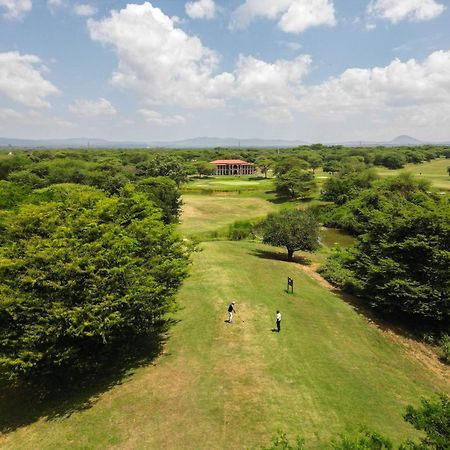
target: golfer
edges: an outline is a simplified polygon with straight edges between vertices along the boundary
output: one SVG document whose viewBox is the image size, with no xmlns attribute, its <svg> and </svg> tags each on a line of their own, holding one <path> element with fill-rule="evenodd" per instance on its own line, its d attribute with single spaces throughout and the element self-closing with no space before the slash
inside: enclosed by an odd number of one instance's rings
<svg viewBox="0 0 450 450">
<path fill-rule="evenodd" d="M 280 332 L 281 326 L 281 314 L 279 310 L 277 310 L 276 317 L 276 324 L 278 333 Z"/>
<path fill-rule="evenodd" d="M 235 312 L 234 307 L 235 303 L 233 300 L 228 307 L 229 319 L 228 321 L 231 325 L 233 317 L 233 312 Z"/>
</svg>

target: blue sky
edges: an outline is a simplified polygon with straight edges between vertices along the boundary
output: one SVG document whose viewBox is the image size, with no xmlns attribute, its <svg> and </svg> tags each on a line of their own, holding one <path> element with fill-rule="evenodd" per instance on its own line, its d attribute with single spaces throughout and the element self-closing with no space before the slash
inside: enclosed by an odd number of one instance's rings
<svg viewBox="0 0 450 450">
<path fill-rule="evenodd" d="M 374 139 L 390 139 L 400 134 L 409 134 L 421 139 L 450 140 L 450 5 L 444 0 L 159 0 L 132 3 L 116 0 L 71 1 L 67 0 L 0 0 L 0 136 L 28 138 L 93 137 L 115 140 L 172 140 L 199 136 L 280 138 L 322 142 Z"/>
</svg>

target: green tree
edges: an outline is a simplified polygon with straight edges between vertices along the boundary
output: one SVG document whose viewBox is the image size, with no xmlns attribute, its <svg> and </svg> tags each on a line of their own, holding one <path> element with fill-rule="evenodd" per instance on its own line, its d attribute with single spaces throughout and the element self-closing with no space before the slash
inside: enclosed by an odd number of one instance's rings
<svg viewBox="0 0 450 450">
<path fill-rule="evenodd" d="M 136 167 L 138 176 L 143 177 L 154 177 L 165 176 L 175 181 L 179 185 L 182 183 L 187 181 L 187 173 L 185 163 L 179 158 L 167 155 L 157 155 L 144 162 L 138 163 Z"/>
<path fill-rule="evenodd" d="M 269 214 L 259 227 L 262 233 L 264 243 L 275 246 L 286 247 L 288 254 L 288 260 L 292 260 L 295 251 L 306 251 L 311 252 L 317 249 L 319 245 L 319 225 L 315 217 L 309 211 L 293 209 L 283 211 L 279 213 Z"/>
<path fill-rule="evenodd" d="M 275 163 L 271 160 L 266 158 L 262 159 L 257 160 L 256 165 L 259 169 L 264 175 L 265 178 L 267 178 L 267 175 L 269 170 L 272 166 Z"/>
<path fill-rule="evenodd" d="M 358 197 L 337 209 L 359 235 L 354 248 L 343 254 L 335 256 L 343 266 L 348 286 L 357 294 L 370 303 L 370 305 L 386 312 L 435 321 L 445 324 L 450 318 L 450 275 L 448 269 L 450 265 L 450 210 L 448 201 L 434 194 L 427 183 L 416 181 L 410 175 L 406 174 L 396 178 L 377 182 L 372 187 L 361 192 Z"/>
<path fill-rule="evenodd" d="M 309 197 L 317 186 L 312 172 L 298 168 L 293 168 L 286 173 L 278 175 L 275 182 L 276 191 L 282 195 L 287 195 L 293 198 L 305 198 Z"/>
<path fill-rule="evenodd" d="M 149 199 L 151 199 L 161 210 L 163 214 L 163 219 L 165 223 L 174 223 L 178 222 L 181 206 L 181 195 L 175 182 L 167 177 L 154 177 L 156 178 L 149 177 L 138 182 L 136 186 L 138 190 L 147 194 Z"/>
<path fill-rule="evenodd" d="M 127 186 L 118 196 L 108 198 L 100 191 L 83 186 L 65 185 L 45 188 L 32 204 L 22 204 L 15 212 L 3 211 L 0 215 L 0 353 L 0 373 L 12 380 L 29 378 L 37 375 L 82 372 L 95 365 L 96 358 L 115 346 L 155 331 L 165 314 L 174 307 L 174 295 L 187 272 L 188 254 L 181 240 L 174 232 L 171 226 L 163 225 L 160 212 L 146 196 Z"/>
<path fill-rule="evenodd" d="M 215 174 L 216 168 L 213 164 L 211 164 L 207 161 L 196 161 L 194 164 L 195 167 L 197 172 L 200 176 L 210 176 Z"/>
<path fill-rule="evenodd" d="M 293 169 L 299 169 L 306 170 L 309 166 L 308 162 L 295 156 L 291 156 L 280 159 L 275 165 L 274 170 L 275 175 L 278 176 L 285 174 Z"/>
<path fill-rule="evenodd" d="M 313 172 L 314 174 L 315 172 L 315 170 L 322 166 L 323 162 L 322 158 L 318 155 L 314 155 L 310 157 L 309 156 L 308 161 L 309 165 Z"/>
<path fill-rule="evenodd" d="M 354 198 L 363 190 L 369 188 L 378 177 L 375 171 L 370 170 L 360 172 L 340 173 L 338 175 L 328 178 L 324 184 L 321 196 L 322 200 L 328 201 L 332 201 L 337 205 L 342 205 Z"/>
</svg>

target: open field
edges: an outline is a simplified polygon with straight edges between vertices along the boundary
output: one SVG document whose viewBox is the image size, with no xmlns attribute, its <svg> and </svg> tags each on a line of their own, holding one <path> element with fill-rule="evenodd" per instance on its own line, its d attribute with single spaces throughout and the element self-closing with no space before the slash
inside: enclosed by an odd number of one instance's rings
<svg viewBox="0 0 450 450">
<path fill-rule="evenodd" d="M 85 448 L 226 449 L 246 448 L 267 443 L 278 428 L 291 435 L 299 434 L 306 438 L 312 448 L 325 448 L 324 441 L 337 432 L 352 431 L 363 423 L 398 440 L 413 435 L 413 429 L 402 420 L 402 414 L 407 403 L 417 403 L 418 397 L 446 387 L 444 379 L 410 356 L 404 347 L 371 325 L 348 304 L 307 275 L 298 265 L 274 259 L 265 246 L 251 243 L 212 242 L 203 244 L 203 251 L 196 254 L 192 274 L 179 295 L 180 309 L 177 315 L 178 323 L 172 328 L 164 353 L 151 365 L 140 369 L 123 383 L 100 395 L 90 408 L 50 420 L 43 418 L 0 439 L 0 447 L 7 449 L 81 449 Z M 227 302 L 236 298 L 237 312 L 233 326 L 225 323 Z M 276 308 L 283 312 L 282 334 L 272 332 Z M 288 296 L 284 291 L 287 275 L 295 279 L 295 294 Z"/>
<path fill-rule="evenodd" d="M 377 172 L 382 176 L 395 176 L 402 172 L 411 172 L 419 178 L 423 178 L 429 180 L 435 187 L 444 191 L 450 191 L 450 177 L 446 168 L 450 166 L 450 159 L 441 158 L 419 164 L 407 164 L 404 169 L 396 170 L 391 170 L 383 168 L 377 168 Z"/>
<path fill-rule="evenodd" d="M 219 229 L 232 223 L 237 220 L 264 217 L 267 213 L 277 210 L 277 205 L 266 200 L 256 197 L 240 196 L 236 194 L 234 195 L 213 195 L 215 196 L 187 195 L 183 195 L 183 214 L 180 229 L 184 234 L 189 235 Z"/>
</svg>

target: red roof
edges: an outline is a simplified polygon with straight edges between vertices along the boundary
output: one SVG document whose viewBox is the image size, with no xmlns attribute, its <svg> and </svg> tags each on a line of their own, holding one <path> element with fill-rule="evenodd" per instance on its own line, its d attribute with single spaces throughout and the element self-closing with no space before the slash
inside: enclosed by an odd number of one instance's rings
<svg viewBox="0 0 450 450">
<path fill-rule="evenodd" d="M 210 162 L 211 164 L 220 165 L 234 164 L 247 165 L 253 165 L 253 164 L 246 162 L 242 160 L 216 160 Z"/>
</svg>

